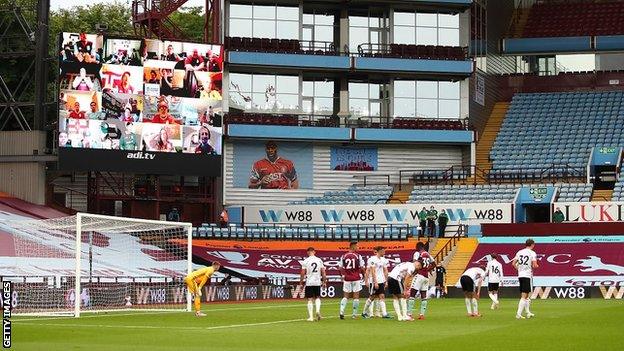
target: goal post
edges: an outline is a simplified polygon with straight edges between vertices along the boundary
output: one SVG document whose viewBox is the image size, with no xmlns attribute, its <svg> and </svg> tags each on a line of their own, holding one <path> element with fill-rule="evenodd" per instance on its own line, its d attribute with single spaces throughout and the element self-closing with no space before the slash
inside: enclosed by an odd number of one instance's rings
<svg viewBox="0 0 624 351">
<path fill-rule="evenodd" d="M 80 213 L 73 216 L 41 220 L 15 220 L 0 222 L 0 242 L 12 243 L 10 250 L 0 250 L 1 279 L 13 281 L 14 301 L 13 312 L 17 314 L 49 315 L 64 314 L 77 317 L 86 312 L 103 312 L 119 310 L 191 311 L 191 300 L 183 278 L 192 270 L 192 225 L 188 223 L 139 219 Z"/>
</svg>

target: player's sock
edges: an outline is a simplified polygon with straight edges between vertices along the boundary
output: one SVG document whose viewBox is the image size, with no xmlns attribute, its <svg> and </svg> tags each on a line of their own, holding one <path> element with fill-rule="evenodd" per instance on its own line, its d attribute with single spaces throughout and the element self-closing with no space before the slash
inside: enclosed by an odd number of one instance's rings
<svg viewBox="0 0 624 351">
<path fill-rule="evenodd" d="M 521 298 L 518 304 L 517 315 L 517 316 L 521 316 L 523 311 L 525 307 L 525 302 L 527 301 L 523 298 Z"/>
<path fill-rule="evenodd" d="M 308 300 L 308 304 L 307 306 L 310 320 L 314 318 L 314 305 L 312 301 L 310 300 Z"/>
<path fill-rule="evenodd" d="M 498 297 L 498 293 L 493 293 L 495 305 L 496 303 L 498 306 L 499 302 Z"/>
<path fill-rule="evenodd" d="M 490 292 L 488 292 L 488 294 L 491 300 L 495 303 L 496 303 L 496 298 L 494 294 Z"/>
<path fill-rule="evenodd" d="M 371 300 L 369 299 L 367 299 L 365 303 L 365 305 L 363 309 L 363 312 L 364 314 L 368 314 L 368 311 L 370 307 L 372 304 Z"/>
<path fill-rule="evenodd" d="M 380 304 L 383 317 L 384 316 L 388 315 L 387 314 L 387 312 L 385 300 L 380 300 L 379 304 Z"/>
<path fill-rule="evenodd" d="M 471 304 L 472 303 L 473 314 L 476 315 L 479 313 L 478 310 L 478 303 L 476 298 L 472 298 Z"/>
<path fill-rule="evenodd" d="M 354 299 L 353 302 L 353 311 L 352 315 L 354 316 L 357 315 L 359 307 L 359 299 Z"/>
<path fill-rule="evenodd" d="M 321 306 L 321 302 L 320 298 L 317 297 L 315 301 L 316 311 L 316 313 L 320 313 Z"/>
<path fill-rule="evenodd" d="M 348 299 L 345 297 L 343 297 L 340 302 L 340 315 L 344 315 L 344 313 L 346 306 L 348 302 Z"/>
<path fill-rule="evenodd" d="M 465 300 L 465 304 L 467 309 L 467 313 L 470 314 L 472 314 L 472 307 L 470 299 L 466 297 Z"/>
<path fill-rule="evenodd" d="M 373 304 L 373 306 L 371 306 L 371 310 L 369 314 L 370 316 L 374 316 L 374 314 L 379 308 L 379 300 L 375 300 Z"/>
<path fill-rule="evenodd" d="M 531 302 L 530 298 L 527 298 L 525 301 L 525 310 L 527 314 L 531 314 L 530 308 L 530 304 Z"/>
<path fill-rule="evenodd" d="M 201 298 L 199 296 L 195 296 L 194 301 L 194 307 L 196 312 L 200 311 L 201 309 Z"/>
<path fill-rule="evenodd" d="M 415 303 L 415 299 L 414 297 L 410 297 L 407 302 L 407 312 L 406 310 L 407 315 L 412 315 Z"/>
<path fill-rule="evenodd" d="M 421 300 L 420 311 L 420 315 L 425 315 L 427 308 L 428 303 L 428 299 L 423 299 Z"/>
<path fill-rule="evenodd" d="M 400 301 L 400 305 L 402 313 L 401 315 L 405 318 L 406 316 L 407 318 L 407 302 L 405 298 L 401 298 Z"/>
<path fill-rule="evenodd" d="M 403 315 L 402 314 L 400 304 L 398 300 L 399 299 L 393 299 L 393 306 L 397 315 L 398 320 L 400 320 L 404 319 Z"/>
</svg>

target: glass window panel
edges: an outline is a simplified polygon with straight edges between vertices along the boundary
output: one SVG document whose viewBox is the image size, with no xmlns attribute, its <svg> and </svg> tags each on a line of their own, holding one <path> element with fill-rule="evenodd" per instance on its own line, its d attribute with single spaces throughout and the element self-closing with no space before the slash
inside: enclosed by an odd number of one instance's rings
<svg viewBox="0 0 624 351">
<path fill-rule="evenodd" d="M 253 18 L 256 19 L 275 19 L 276 7 L 274 6 L 264 6 L 254 5 L 253 8 Z"/>
<path fill-rule="evenodd" d="M 397 97 L 404 97 L 415 98 L 416 91 L 415 87 L 416 87 L 415 81 L 405 81 L 395 80 L 394 83 L 394 96 Z"/>
<path fill-rule="evenodd" d="M 303 91 L 302 90 L 302 95 L 307 97 L 310 96 L 314 96 L 314 88 L 315 82 L 311 81 L 303 81 L 302 87 Z"/>
<path fill-rule="evenodd" d="M 299 35 L 299 26 L 298 22 L 284 21 L 277 21 L 277 37 L 281 39 L 298 39 Z"/>
<path fill-rule="evenodd" d="M 419 45 L 437 45 L 437 28 L 420 27 L 416 27 L 416 43 Z"/>
<path fill-rule="evenodd" d="M 368 38 L 368 28 L 356 27 L 351 27 L 349 31 L 349 36 L 350 50 L 355 52 L 360 44 L 364 43 L 368 43 L 369 39 Z"/>
<path fill-rule="evenodd" d="M 315 96 L 320 97 L 328 97 L 333 98 L 334 94 L 334 82 L 332 81 L 328 81 L 326 82 L 322 81 L 318 81 L 314 83 L 314 90 Z"/>
<path fill-rule="evenodd" d="M 299 8 L 297 7 L 283 7 L 279 6 L 278 8 L 277 6 L 277 19 L 295 21 L 299 22 Z"/>
<path fill-rule="evenodd" d="M 264 93 L 253 93 L 252 96 L 252 108 L 255 109 L 264 109 L 268 108 L 267 105 L 266 98 Z"/>
<path fill-rule="evenodd" d="M 275 76 L 267 75 L 254 75 L 253 78 L 253 92 L 256 93 L 260 93 L 264 94 L 269 86 L 271 86 L 275 87 Z"/>
<path fill-rule="evenodd" d="M 299 108 L 299 97 L 298 95 L 286 94 L 277 94 L 277 108 L 285 109 L 290 110 L 298 110 Z"/>
<path fill-rule="evenodd" d="M 368 100 L 366 99 L 349 99 L 349 108 L 352 115 L 359 116 L 365 116 L 369 115 L 368 106 Z"/>
<path fill-rule="evenodd" d="M 394 26 L 394 43 L 399 44 L 412 44 L 410 45 L 416 44 L 416 35 L 414 27 L 400 26 Z"/>
<path fill-rule="evenodd" d="M 334 16 L 330 15 L 320 15 L 316 14 L 314 20 L 315 21 L 314 23 L 318 25 L 320 24 L 323 25 L 329 25 L 333 26 L 334 22 Z"/>
<path fill-rule="evenodd" d="M 415 26 L 415 13 L 401 12 L 395 12 L 394 15 L 394 25 L 400 25 Z"/>
<path fill-rule="evenodd" d="M 316 41 L 320 41 L 333 42 L 333 27 L 327 26 L 321 26 L 317 25 L 314 27 L 315 35 L 314 40 Z"/>
<path fill-rule="evenodd" d="M 460 100 L 439 100 L 439 118 L 460 118 Z"/>
<path fill-rule="evenodd" d="M 459 15 L 441 14 L 439 14 L 438 19 L 438 23 L 439 27 L 454 28 L 459 28 Z"/>
<path fill-rule="evenodd" d="M 231 18 L 229 28 L 229 35 L 232 37 L 252 37 L 252 19 L 239 19 Z"/>
<path fill-rule="evenodd" d="M 350 27 L 358 26 L 361 27 L 368 27 L 368 17 L 358 16 L 349 16 L 349 23 Z"/>
<path fill-rule="evenodd" d="M 303 17 L 303 23 L 306 24 L 314 24 L 314 15 L 312 14 L 305 14 L 304 12 Z"/>
<path fill-rule="evenodd" d="M 370 17 L 369 20 L 369 27 L 374 28 L 381 28 L 381 18 L 375 17 Z"/>
<path fill-rule="evenodd" d="M 277 93 L 284 93 L 299 94 L 299 78 L 296 76 L 277 76 L 276 79 L 277 80 L 275 88 Z"/>
<path fill-rule="evenodd" d="M 438 89 L 437 82 L 433 81 L 417 81 L 417 88 L 416 86 L 417 97 L 422 98 L 437 98 L 438 96 Z"/>
<path fill-rule="evenodd" d="M 438 106 L 438 100 L 432 99 L 417 99 L 417 116 L 419 117 L 434 118 L 438 118 L 438 114 L 437 110 Z"/>
<path fill-rule="evenodd" d="M 251 109 L 252 104 L 251 101 L 245 101 L 245 100 L 238 92 L 234 91 L 230 91 L 229 96 L 229 101 L 231 106 L 241 107 L 245 109 L 246 110 Z M 247 95 L 243 93 L 244 96 L 249 96 Z"/>
<path fill-rule="evenodd" d="M 252 78 L 250 74 L 230 73 L 229 75 L 230 83 L 231 87 L 232 85 L 232 89 L 237 90 L 236 86 L 242 92 L 251 92 L 251 84 Z"/>
<path fill-rule="evenodd" d="M 312 41 L 312 32 L 313 28 L 309 27 L 303 27 L 303 38 L 301 38 L 305 41 Z"/>
<path fill-rule="evenodd" d="M 433 13 L 417 13 L 416 18 L 416 26 L 436 27 L 437 25 L 437 14 Z"/>
<path fill-rule="evenodd" d="M 438 37 L 438 45 L 447 46 L 459 46 L 459 29 L 439 28 L 438 31 L 439 36 Z"/>
<path fill-rule="evenodd" d="M 458 82 L 441 82 L 443 81 L 439 82 L 439 98 L 442 99 L 460 99 L 460 83 Z"/>
<path fill-rule="evenodd" d="M 381 33 L 377 30 L 371 30 L 370 33 L 370 43 L 375 44 L 377 44 L 381 42 Z M 376 50 L 377 48 L 373 46 L 373 49 Z"/>
<path fill-rule="evenodd" d="M 368 84 L 366 83 L 349 83 L 348 87 L 349 91 L 349 97 L 352 98 L 363 98 L 368 99 Z"/>
<path fill-rule="evenodd" d="M 326 113 L 332 113 L 333 111 L 333 98 L 332 98 L 315 97 L 314 101 L 315 103 L 314 110 L 315 112 Z"/>
<path fill-rule="evenodd" d="M 381 88 L 382 88 L 381 84 L 369 84 L 369 98 L 374 99 L 379 99 L 383 98 Z"/>
<path fill-rule="evenodd" d="M 275 21 L 265 20 L 253 20 L 253 36 L 263 38 L 275 38 Z"/>
<path fill-rule="evenodd" d="M 371 102 L 370 105 L 370 112 L 369 116 L 380 116 L 381 112 L 381 102 Z"/>
<path fill-rule="evenodd" d="M 311 113 L 313 112 L 313 103 L 312 99 L 303 99 L 302 102 L 302 108 L 303 112 L 312 114 Z"/>
<path fill-rule="evenodd" d="M 251 18 L 252 16 L 252 6 L 250 5 L 230 4 L 230 17 L 245 18 Z"/>
<path fill-rule="evenodd" d="M 394 98 L 394 117 L 415 117 L 416 107 L 416 100 L 411 98 Z"/>
</svg>

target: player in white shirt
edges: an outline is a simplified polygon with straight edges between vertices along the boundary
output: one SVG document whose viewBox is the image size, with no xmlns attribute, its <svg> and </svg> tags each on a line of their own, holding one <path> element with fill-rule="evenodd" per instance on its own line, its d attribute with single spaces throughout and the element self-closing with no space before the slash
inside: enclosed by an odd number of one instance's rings
<svg viewBox="0 0 624 351">
<path fill-rule="evenodd" d="M 473 267 L 466 270 L 460 278 L 460 283 L 465 296 L 465 303 L 469 317 L 479 317 L 481 316 L 478 311 L 478 304 L 477 299 L 479 299 L 480 291 L 485 276 L 484 265 L 479 267 Z"/>
<path fill-rule="evenodd" d="M 316 319 L 320 321 L 321 317 L 320 311 L 321 305 L 320 295 L 321 297 L 321 286 L 326 286 L 326 272 L 324 264 L 322 260 L 315 256 L 315 250 L 312 246 L 307 249 L 308 256 L 302 263 L 302 268 L 300 276 L 300 284 L 305 286 L 305 296 L 308 300 L 308 304 L 307 304 L 309 316 L 308 321 L 314 321 L 314 307 L 316 307 Z"/>
<path fill-rule="evenodd" d="M 525 243 L 525 248 L 517 252 L 511 264 L 517 269 L 521 295 L 516 316 L 517 319 L 525 319 L 521 312 L 526 311 L 526 318 L 530 318 L 535 315 L 530 310 L 530 298 L 529 296 L 532 290 L 532 286 L 533 270 L 538 268 L 536 253 L 533 251 L 535 244 L 534 240 L 528 238 Z"/>
<path fill-rule="evenodd" d="M 495 309 L 499 307 L 498 292 L 499 288 L 504 276 L 502 264 L 498 260 L 498 255 L 494 253 L 490 254 L 491 259 L 488 263 L 486 269 L 485 274 L 488 279 L 488 292 L 489 296 L 492 301 L 491 309 Z"/>
<path fill-rule="evenodd" d="M 417 261 L 412 262 L 404 262 L 396 265 L 388 275 L 388 290 L 391 295 L 393 295 L 393 305 L 397 315 L 397 319 L 400 321 L 408 321 L 410 320 L 407 315 L 407 302 L 404 293 L 404 285 L 406 278 L 414 276 L 418 269 L 422 268 L 421 262 Z"/>
<path fill-rule="evenodd" d="M 370 257 L 367 261 L 367 267 L 365 277 L 365 284 L 369 286 L 369 297 L 366 301 L 362 315 L 363 318 L 369 318 L 373 316 L 373 309 L 374 301 L 378 301 L 381 309 L 382 318 L 391 318 L 387 312 L 385 301 L 385 288 L 388 277 L 388 261 L 384 256 L 385 252 L 385 248 L 381 246 L 374 248 L 375 255 Z"/>
</svg>

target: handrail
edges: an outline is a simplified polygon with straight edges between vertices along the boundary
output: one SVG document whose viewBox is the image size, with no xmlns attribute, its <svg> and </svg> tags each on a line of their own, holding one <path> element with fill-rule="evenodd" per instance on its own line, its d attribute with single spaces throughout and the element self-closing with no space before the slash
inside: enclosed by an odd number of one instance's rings
<svg viewBox="0 0 624 351">
<path fill-rule="evenodd" d="M 391 175 L 389 174 L 368 174 L 366 175 L 355 175 L 354 178 L 363 178 L 363 185 L 358 184 L 354 184 L 355 187 L 361 186 L 365 187 L 368 185 L 386 185 L 391 186 Z M 369 178 L 384 178 L 386 181 L 382 183 L 373 183 L 367 182 L 368 177 Z"/>
<path fill-rule="evenodd" d="M 465 225 L 460 224 L 456 232 L 450 239 L 438 252 L 434 257 L 435 261 L 437 265 L 441 264 L 446 257 L 452 250 L 455 246 L 457 242 L 459 242 L 461 238 L 465 233 Z"/>
</svg>

